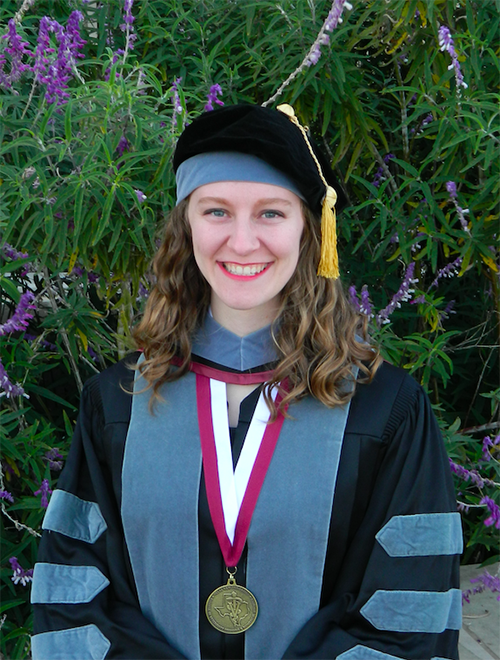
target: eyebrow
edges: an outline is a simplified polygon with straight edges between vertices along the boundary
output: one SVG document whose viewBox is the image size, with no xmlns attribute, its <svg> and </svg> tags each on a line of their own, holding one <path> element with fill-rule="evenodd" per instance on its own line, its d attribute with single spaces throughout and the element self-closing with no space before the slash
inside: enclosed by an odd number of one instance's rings
<svg viewBox="0 0 500 660">
<path fill-rule="evenodd" d="M 272 204 L 277 203 L 283 204 L 288 206 L 292 206 L 292 203 L 288 200 L 281 198 L 266 198 L 262 199 L 257 199 L 256 203 L 264 205 Z M 225 205 L 229 205 L 232 203 L 227 200 L 223 198 L 215 197 L 203 197 L 198 200 L 197 204 L 212 203 L 216 203 Z"/>
</svg>

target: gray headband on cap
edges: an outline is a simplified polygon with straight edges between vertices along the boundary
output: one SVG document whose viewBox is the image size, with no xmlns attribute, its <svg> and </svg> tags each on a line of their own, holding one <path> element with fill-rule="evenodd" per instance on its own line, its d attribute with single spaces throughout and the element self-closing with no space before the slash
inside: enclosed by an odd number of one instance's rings
<svg viewBox="0 0 500 660">
<path fill-rule="evenodd" d="M 282 187 L 289 190 L 305 201 L 304 197 L 290 178 L 280 171 L 259 158 L 255 156 L 238 152 L 226 152 L 212 152 L 199 154 L 188 159 L 181 164 L 176 172 L 177 194 L 177 205 L 197 188 L 205 184 L 223 181 L 240 181 L 265 183 Z"/>
</svg>

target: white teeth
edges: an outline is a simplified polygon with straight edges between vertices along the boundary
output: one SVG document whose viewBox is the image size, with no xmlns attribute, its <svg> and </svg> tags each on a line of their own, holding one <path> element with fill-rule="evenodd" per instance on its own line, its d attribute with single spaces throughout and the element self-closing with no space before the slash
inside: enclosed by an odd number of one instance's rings
<svg viewBox="0 0 500 660">
<path fill-rule="evenodd" d="M 237 265 L 229 263 L 224 263 L 224 267 L 229 273 L 237 275 L 252 276 L 263 271 L 266 268 L 266 264 L 255 265 L 249 266 L 245 266 Z"/>
</svg>

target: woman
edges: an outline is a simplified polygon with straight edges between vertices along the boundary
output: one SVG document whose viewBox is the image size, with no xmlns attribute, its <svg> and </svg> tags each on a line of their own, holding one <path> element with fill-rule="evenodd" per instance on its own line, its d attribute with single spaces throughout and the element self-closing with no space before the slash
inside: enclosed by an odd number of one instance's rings
<svg viewBox="0 0 500 660">
<path fill-rule="evenodd" d="M 198 117 L 179 138 L 174 160 L 179 196 L 154 263 L 157 281 L 135 336 L 141 352 L 87 382 L 72 449 L 46 515 L 32 595 L 35 612 L 34 660 L 65 658 L 339 658 L 343 660 L 456 658 L 461 596 L 458 586 L 458 556 L 461 551 L 461 533 L 445 451 L 430 406 L 421 388 L 401 371 L 381 362 L 367 338 L 365 326 L 346 300 L 339 281 L 335 242 L 335 179 L 288 106 L 275 110 L 246 105 L 227 107 Z"/>
</svg>

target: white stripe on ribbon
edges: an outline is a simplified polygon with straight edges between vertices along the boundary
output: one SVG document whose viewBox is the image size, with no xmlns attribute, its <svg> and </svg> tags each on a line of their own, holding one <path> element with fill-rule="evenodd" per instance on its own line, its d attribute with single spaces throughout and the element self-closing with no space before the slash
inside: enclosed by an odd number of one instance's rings
<svg viewBox="0 0 500 660">
<path fill-rule="evenodd" d="M 212 421 L 215 443 L 220 489 L 226 532 L 231 543 L 233 544 L 236 525 L 240 509 L 257 455 L 259 451 L 269 418 L 270 412 L 262 392 L 260 396 L 245 439 L 235 471 L 233 465 L 229 428 L 227 401 L 226 383 L 210 378 Z M 273 400 L 277 394 L 275 387 L 272 393 Z"/>
</svg>

